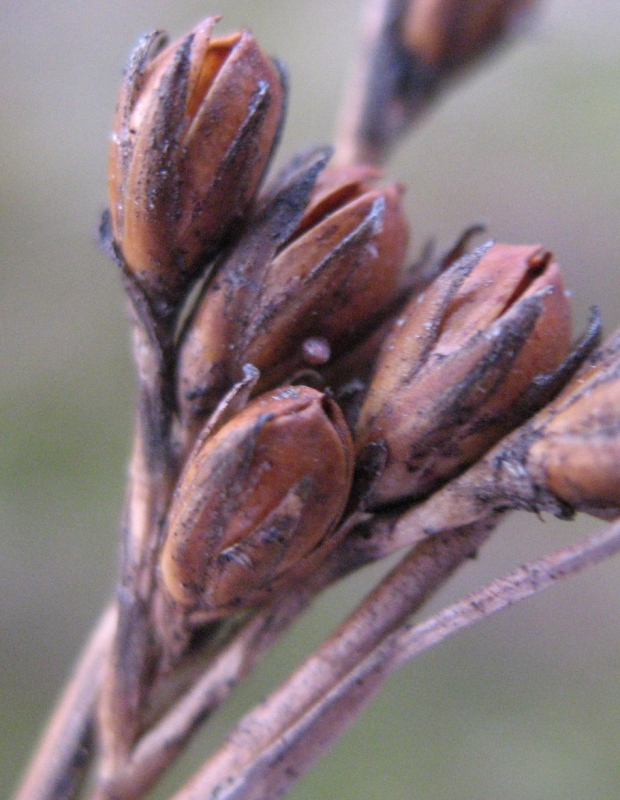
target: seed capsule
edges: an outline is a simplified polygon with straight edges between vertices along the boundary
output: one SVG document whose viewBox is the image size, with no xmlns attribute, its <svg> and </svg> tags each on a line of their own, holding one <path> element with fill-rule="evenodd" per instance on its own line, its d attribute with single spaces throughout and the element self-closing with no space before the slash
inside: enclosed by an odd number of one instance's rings
<svg viewBox="0 0 620 800">
<path fill-rule="evenodd" d="M 606 519 L 617 517 L 620 512 L 620 483 L 618 466 L 620 459 L 620 330 L 598 351 L 593 351 L 599 342 L 601 327 L 598 311 L 593 310 L 589 328 L 576 345 L 566 362 L 580 368 L 553 400 L 524 424 L 502 439 L 476 463 L 415 508 L 416 521 L 428 534 L 478 521 L 496 513 L 512 509 L 551 513 L 562 519 L 570 519 L 578 510 Z"/>
<path fill-rule="evenodd" d="M 356 446 L 361 461 L 374 476 L 365 500 L 372 507 L 398 500 L 423 496 L 475 460 L 498 439 L 532 413 L 531 391 L 534 380 L 553 370 L 566 358 L 570 343 L 570 309 L 558 267 L 551 254 L 539 248 L 496 245 L 465 257 L 437 279 L 424 293 L 410 302 L 384 343 L 357 425 Z"/>
<path fill-rule="evenodd" d="M 110 213 L 113 236 L 128 268 L 153 297 L 176 298 L 234 225 L 241 222 L 256 192 L 275 144 L 283 115 L 284 93 L 281 73 L 246 30 L 220 39 L 210 37 L 217 18 L 211 17 L 199 24 L 187 35 L 162 49 L 166 39 L 159 33 L 145 37 L 134 52 L 122 88 L 111 141 L 109 179 Z"/>
<path fill-rule="evenodd" d="M 212 411 L 219 398 L 238 378 L 243 364 L 250 362 L 261 372 L 259 391 L 281 382 L 314 359 L 317 365 L 343 352 L 392 298 L 400 283 L 407 238 L 407 225 L 400 204 L 401 189 L 395 185 L 376 189 L 371 183 L 377 172 L 362 167 L 327 171 L 315 180 L 325 161 L 325 154 L 319 151 L 306 159 L 270 192 L 259 215 L 247 234 L 212 279 L 187 330 L 180 353 L 179 407 L 189 427 Z M 320 353 L 308 355 L 308 343 L 321 341 Z"/>
<path fill-rule="evenodd" d="M 445 73 L 449 73 L 478 57 L 507 34 L 514 25 L 515 19 L 524 14 L 533 4 L 533 0 L 479 0 L 474 4 L 464 4 L 459 0 L 410 0 L 404 18 L 402 32 L 403 42 L 407 50 L 437 75 L 437 79 L 445 79 Z"/>
<path fill-rule="evenodd" d="M 327 396 L 306 386 L 284 388 L 258 397 L 214 435 L 196 447 L 181 478 L 171 506 L 161 561 L 161 575 L 165 587 L 174 600 L 205 618 L 213 618 L 264 602 L 272 593 L 304 575 L 325 557 L 339 539 L 333 533 L 346 505 L 352 480 L 353 450 L 350 434 L 339 408 Z"/>
<path fill-rule="evenodd" d="M 485 55 L 513 31 L 518 21 L 528 12 L 535 0 L 400 0 L 371 15 L 373 32 L 359 67 L 360 85 L 356 99 L 358 104 L 362 95 L 365 101 L 362 111 L 343 115 L 339 155 L 345 161 L 359 161 L 377 164 L 385 161 L 391 148 L 413 123 L 418 122 L 443 87 L 465 69 Z"/>
<path fill-rule="evenodd" d="M 527 456 L 526 468 L 533 482 L 573 508 L 605 517 L 614 517 L 620 513 L 620 330 L 597 352 L 556 400 L 541 413 L 533 425 L 532 443 Z"/>
</svg>

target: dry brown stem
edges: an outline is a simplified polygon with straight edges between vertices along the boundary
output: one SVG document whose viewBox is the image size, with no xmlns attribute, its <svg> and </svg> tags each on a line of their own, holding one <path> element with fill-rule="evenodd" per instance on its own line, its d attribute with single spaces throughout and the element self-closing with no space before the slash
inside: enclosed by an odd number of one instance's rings
<svg viewBox="0 0 620 800">
<path fill-rule="evenodd" d="M 228 798 L 233 786 L 245 785 L 246 797 L 271 796 L 260 779 L 256 783 L 250 776 L 261 762 L 265 751 L 287 737 L 288 731 L 315 708 L 334 686 L 390 633 L 407 619 L 456 568 L 475 553 L 494 527 L 494 521 L 489 524 L 479 524 L 430 538 L 419 544 L 403 560 L 363 602 L 360 606 L 305 663 L 302 667 L 265 702 L 245 717 L 219 752 L 173 800 L 193 800 L 213 796 L 220 791 Z"/>
<path fill-rule="evenodd" d="M 355 643 L 344 664 L 331 658 L 338 655 L 348 627 L 353 631 L 356 617 L 363 619 L 365 611 L 372 611 L 372 601 L 392 592 L 403 578 L 412 577 L 417 571 L 420 549 L 416 549 L 367 599 L 355 615 L 286 683 L 261 706 L 247 716 L 233 733 L 227 743 L 184 789 L 175 795 L 174 800 L 255 800 L 280 796 L 309 769 L 312 764 L 356 718 L 394 670 L 412 658 L 451 635 L 499 611 L 549 588 L 557 582 L 620 551 L 620 522 L 560 551 L 522 567 L 444 610 L 420 625 L 405 624 L 366 649 L 357 647 L 366 637 L 354 637 Z M 449 554 L 461 532 L 451 536 L 432 538 L 421 549 L 436 548 L 436 553 Z M 486 536 L 484 532 L 473 530 L 473 538 Z M 411 608 L 416 605 L 413 594 Z"/>
<path fill-rule="evenodd" d="M 359 55 L 351 74 L 336 132 L 336 145 L 334 161 L 343 164 L 353 164 L 357 163 L 380 164 L 385 159 L 382 148 L 368 146 L 364 141 L 360 132 L 361 119 L 368 101 L 367 90 L 372 62 L 390 7 L 394 5 L 393 0 L 367 0 L 363 8 L 359 36 Z"/>
<path fill-rule="evenodd" d="M 358 163 L 381 164 L 387 159 L 397 141 L 422 117 L 445 86 L 466 67 L 488 53 L 514 29 L 522 16 L 535 4 L 535 0 L 478 0 L 475 4 L 459 0 L 367 0 L 362 18 L 360 53 L 351 77 L 337 132 L 336 160 L 343 164 Z"/>
<path fill-rule="evenodd" d="M 113 776 L 122 770 L 139 735 L 148 700 L 149 686 L 160 654 L 152 633 L 152 622 L 155 563 L 160 546 L 162 526 L 177 470 L 171 444 L 172 409 L 170 384 L 172 379 L 171 356 L 172 329 L 170 320 L 154 314 L 145 296 L 131 278 L 126 276 L 126 287 L 130 298 L 134 338 L 133 348 L 138 378 L 138 404 L 136 429 L 125 510 L 121 530 L 120 578 L 117 593 L 118 622 L 102 688 L 98 719 L 102 776 Z"/>
<path fill-rule="evenodd" d="M 315 592 L 309 587 L 285 596 L 270 606 L 262 608 L 253 614 L 207 664 L 191 687 L 158 722 L 139 739 L 127 760 L 107 784 L 98 788 L 92 798 L 108 797 L 110 793 L 128 800 L 142 797 L 157 781 L 182 750 L 193 733 L 227 698 L 240 681 L 248 674 L 279 637 L 306 607 Z"/>
</svg>

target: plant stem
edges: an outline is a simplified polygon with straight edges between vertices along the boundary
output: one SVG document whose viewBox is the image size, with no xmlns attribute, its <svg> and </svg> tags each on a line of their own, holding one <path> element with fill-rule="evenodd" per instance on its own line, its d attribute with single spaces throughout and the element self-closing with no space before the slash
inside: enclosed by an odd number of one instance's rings
<svg viewBox="0 0 620 800">
<path fill-rule="evenodd" d="M 228 798 L 247 797 L 272 797 L 270 791 L 264 791 L 266 774 L 256 775 L 264 754 L 279 741 L 286 741 L 289 729 L 293 728 L 361 661 L 390 633 L 401 625 L 454 570 L 472 555 L 490 534 L 495 524 L 487 523 L 464 528 L 430 538 L 415 547 L 365 600 L 362 604 L 302 666 L 299 670 L 264 702 L 243 719 L 220 750 L 176 796 L 173 800 L 202 800 L 209 797 Z"/>
<path fill-rule="evenodd" d="M 157 318 L 137 286 L 125 276 L 133 314 L 134 350 L 138 379 L 138 412 L 127 497 L 121 533 L 120 579 L 117 592 L 118 625 L 102 691 L 99 712 L 100 743 L 102 752 L 100 774 L 103 786 L 124 769 L 134 745 L 140 734 L 144 716 L 149 707 L 149 691 L 161 657 L 161 643 L 156 640 L 152 616 L 156 563 L 163 533 L 165 517 L 177 472 L 177 467 L 172 445 L 173 395 L 173 319 Z"/>
<path fill-rule="evenodd" d="M 369 100 L 368 94 L 372 68 L 377 48 L 392 0 L 367 0 L 362 11 L 360 30 L 360 52 L 351 74 L 337 127 L 335 139 L 336 144 L 333 163 L 344 164 L 366 163 L 380 165 L 384 159 L 384 148 L 375 146 L 366 141 L 363 131 L 363 120 Z"/>
<path fill-rule="evenodd" d="M 313 689 L 315 655 L 279 690 L 261 706 L 243 720 L 228 742 L 173 800 L 256 800 L 267 797 L 271 800 L 284 794 L 337 739 L 377 693 L 392 672 L 407 661 L 453 634 L 497 612 L 547 589 L 559 581 L 620 552 L 620 522 L 569 547 L 522 567 L 444 610 L 420 625 L 406 624 L 384 638 L 373 648 L 358 654 L 342 674 L 333 663 L 326 661 L 324 668 L 334 680 L 326 681 L 313 701 L 307 691 L 300 700 L 292 689 L 304 686 L 302 676 L 310 681 Z M 385 591 L 401 569 L 415 567 L 415 550 L 373 594 Z M 447 555 L 451 542 L 450 537 L 441 537 Z M 440 553 L 443 544 L 440 540 L 436 545 Z"/>
</svg>

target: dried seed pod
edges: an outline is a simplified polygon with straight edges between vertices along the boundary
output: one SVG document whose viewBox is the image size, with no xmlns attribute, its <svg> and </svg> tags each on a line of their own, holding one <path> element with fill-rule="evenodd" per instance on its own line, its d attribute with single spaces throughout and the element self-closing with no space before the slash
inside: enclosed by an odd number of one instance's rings
<svg viewBox="0 0 620 800">
<path fill-rule="evenodd" d="M 501 440 L 474 465 L 415 508 L 416 524 L 428 534 L 478 521 L 498 512 L 514 509 L 551 513 L 562 519 L 570 519 L 578 510 L 606 519 L 617 517 L 620 511 L 620 330 L 616 332 L 600 350 L 592 352 L 599 342 L 601 327 L 598 312 L 594 310 L 588 331 L 580 340 L 569 359 L 582 365 L 555 399 L 519 428 Z"/>
<path fill-rule="evenodd" d="M 283 114 L 285 94 L 279 69 L 259 48 L 254 38 L 245 30 L 220 39 L 210 36 L 217 18 L 210 17 L 194 28 L 188 35 L 163 48 L 166 39 L 159 32 L 143 38 L 133 54 L 123 84 L 113 129 L 109 174 L 110 218 L 113 236 L 127 266 L 152 297 L 174 300 L 235 224 L 243 218 L 257 190 L 276 141 Z"/>
<path fill-rule="evenodd" d="M 475 5 L 457 0 L 410 0 L 402 22 L 402 39 L 406 50 L 431 69 L 437 71 L 437 76 L 442 78 L 448 73 L 475 59 L 492 45 L 503 38 L 513 26 L 515 19 L 525 13 L 533 4 L 533 0 L 479 0 Z"/>
<path fill-rule="evenodd" d="M 170 509 L 166 536 L 160 563 L 163 584 L 173 599 L 203 619 L 213 618 L 264 602 L 271 594 L 300 577 L 323 559 L 339 539 L 333 534 L 347 502 L 352 478 L 353 450 L 350 433 L 338 406 L 327 396 L 308 387 L 290 387 L 260 396 L 216 433 L 196 447 L 181 478 Z"/>
<path fill-rule="evenodd" d="M 401 189 L 394 184 L 379 189 L 371 185 L 377 171 L 362 167 L 326 171 L 316 179 L 326 160 L 326 151 L 319 151 L 299 161 L 270 192 L 248 233 L 218 270 L 207 287 L 185 335 L 180 352 L 179 383 L 179 407 L 189 427 L 212 411 L 219 398 L 238 378 L 242 365 L 250 361 L 261 373 L 259 391 L 277 384 L 308 363 L 308 340 L 322 340 L 317 364 L 344 351 L 393 297 L 400 283 L 407 238 L 407 224 L 400 205 Z"/>
<path fill-rule="evenodd" d="M 365 501 L 371 507 L 426 494 L 479 457 L 488 448 L 549 398 L 543 393 L 537 404 L 532 389 L 546 382 L 540 378 L 562 364 L 570 347 L 570 310 L 559 269 L 551 254 L 538 247 L 516 247 L 496 244 L 464 257 L 437 279 L 425 292 L 411 301 L 385 341 L 357 424 L 356 448 L 367 471 L 373 476 Z"/>
<path fill-rule="evenodd" d="M 534 0 L 412 0 L 380 3 L 369 16 L 368 33 L 369 50 L 364 53 L 359 69 L 360 94 L 365 98 L 361 115 L 350 113 L 344 116 L 342 122 L 340 157 L 344 160 L 361 160 L 372 163 L 382 163 L 396 142 L 414 122 L 418 121 L 444 86 L 465 68 L 483 56 L 517 27 L 514 23 L 528 12 Z"/>
<path fill-rule="evenodd" d="M 583 511 L 607 518 L 616 517 L 620 512 L 620 331 L 617 331 L 601 350 L 595 354 L 554 402 L 544 409 L 533 422 L 531 429 L 531 445 L 528 450 L 525 468 L 532 482 L 575 510 Z"/>
</svg>

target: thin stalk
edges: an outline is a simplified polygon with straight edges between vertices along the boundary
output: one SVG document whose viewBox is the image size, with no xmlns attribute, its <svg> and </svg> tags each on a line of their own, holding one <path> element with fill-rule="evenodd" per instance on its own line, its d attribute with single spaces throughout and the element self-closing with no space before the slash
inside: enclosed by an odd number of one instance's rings
<svg viewBox="0 0 620 800">
<path fill-rule="evenodd" d="M 620 552 L 620 522 L 571 546 L 520 568 L 451 606 L 419 625 L 408 623 L 381 640 L 374 648 L 366 652 L 339 678 L 331 682 L 314 703 L 299 703 L 291 690 L 310 661 L 286 684 L 260 707 L 245 718 L 224 747 L 188 785 L 175 796 L 173 800 L 256 800 L 267 797 L 271 800 L 284 794 L 334 742 L 354 720 L 381 688 L 389 675 L 409 660 L 453 634 L 489 616 L 548 589 L 559 581 Z M 291 707 L 281 704 L 282 695 L 287 696 Z M 282 708 L 286 710 L 287 724 L 282 724 Z"/>
<path fill-rule="evenodd" d="M 397 628 L 465 561 L 472 556 L 491 533 L 495 523 L 487 522 L 430 538 L 415 547 L 391 573 L 370 594 L 361 605 L 304 664 L 299 670 L 264 702 L 243 719 L 220 750 L 173 799 L 176 800 L 203 800 L 210 797 L 229 798 L 243 786 L 249 797 L 272 797 L 269 793 L 260 794 L 261 780 L 254 781 L 253 771 L 265 751 L 283 738 L 336 685 L 390 633 Z"/>
<path fill-rule="evenodd" d="M 297 592 L 282 598 L 274 605 L 257 611 L 216 654 L 190 688 L 159 721 L 139 739 L 122 769 L 107 783 L 106 792 L 124 800 L 139 800 L 154 786 L 168 767 L 179 756 L 189 739 L 211 714 L 226 700 L 237 685 L 254 667 L 262 657 L 307 606 L 314 593 L 310 590 Z M 91 799 L 109 796 L 98 787 Z"/>
<path fill-rule="evenodd" d="M 138 378 L 138 411 L 127 498 L 121 532 L 120 578 L 117 592 L 118 626 L 102 691 L 99 712 L 99 730 L 102 755 L 100 769 L 101 785 L 105 786 L 123 769 L 140 734 L 145 713 L 148 706 L 149 689 L 161 656 L 161 646 L 154 636 L 152 615 L 156 565 L 167 510 L 178 470 L 172 444 L 172 426 L 174 409 L 173 380 L 173 318 L 157 317 L 136 285 L 126 276 L 126 286 L 131 302 L 134 342 L 133 348 Z"/>
<path fill-rule="evenodd" d="M 359 54 L 350 75 L 341 112 L 336 131 L 333 163 L 344 164 L 366 163 L 379 165 L 385 160 L 385 147 L 380 143 L 375 144 L 368 142 L 363 129 L 363 120 L 370 100 L 369 93 L 375 57 L 389 11 L 394 0 L 367 0 L 362 9 L 359 37 Z"/>
</svg>

